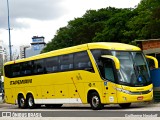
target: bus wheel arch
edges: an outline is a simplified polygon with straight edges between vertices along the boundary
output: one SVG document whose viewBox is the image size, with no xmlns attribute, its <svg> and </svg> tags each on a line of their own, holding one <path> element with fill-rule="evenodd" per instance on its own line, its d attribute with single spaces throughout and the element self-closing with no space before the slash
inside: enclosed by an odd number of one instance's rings
<svg viewBox="0 0 160 120">
<path fill-rule="evenodd" d="M 23 109 L 27 107 L 26 100 L 23 94 L 21 93 L 19 93 L 17 97 L 18 103 L 18 107 Z"/>
<path fill-rule="evenodd" d="M 27 107 L 31 109 L 35 108 L 35 104 L 33 94 L 31 93 L 27 93 L 26 97 Z"/>
<path fill-rule="evenodd" d="M 95 110 L 99 110 L 103 108 L 104 106 L 101 102 L 100 96 L 98 92 L 95 90 L 89 90 L 87 96 L 87 102 L 90 103 L 92 109 Z"/>
</svg>

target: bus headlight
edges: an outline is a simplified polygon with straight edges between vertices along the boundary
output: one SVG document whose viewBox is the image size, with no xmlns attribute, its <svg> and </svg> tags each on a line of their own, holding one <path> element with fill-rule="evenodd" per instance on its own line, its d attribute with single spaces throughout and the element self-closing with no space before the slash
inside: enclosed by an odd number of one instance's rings
<svg viewBox="0 0 160 120">
<path fill-rule="evenodd" d="M 116 90 L 127 94 L 131 94 L 131 92 L 130 91 L 119 88 L 116 88 Z"/>
<path fill-rule="evenodd" d="M 153 89 L 154 88 L 150 88 L 149 91 L 151 92 Z"/>
</svg>

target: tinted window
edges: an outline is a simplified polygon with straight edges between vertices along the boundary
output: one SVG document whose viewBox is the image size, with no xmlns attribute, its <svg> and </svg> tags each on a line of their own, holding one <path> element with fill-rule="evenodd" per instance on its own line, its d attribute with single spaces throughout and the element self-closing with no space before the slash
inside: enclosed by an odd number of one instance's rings
<svg viewBox="0 0 160 120">
<path fill-rule="evenodd" d="M 81 69 L 92 68 L 93 72 L 94 71 L 90 60 L 88 55 L 87 51 L 83 52 L 79 52 L 77 53 L 64 55 L 60 56 L 52 57 L 44 59 L 34 60 L 35 61 L 24 62 L 16 64 L 10 65 L 5 66 L 5 73 L 6 77 L 17 77 L 31 75 L 35 75 L 47 73 L 52 73 L 57 72 L 70 70 L 77 69 L 77 70 Z"/>
<path fill-rule="evenodd" d="M 11 76 L 12 78 L 12 74 L 13 72 L 11 70 L 11 66 L 10 65 L 6 65 L 4 68 L 5 76 L 10 78 Z"/>
<path fill-rule="evenodd" d="M 20 76 L 20 64 L 13 64 L 11 67 L 12 71 L 12 75 L 13 77 L 17 77 Z"/>
<path fill-rule="evenodd" d="M 50 57 L 52 58 L 47 58 L 45 62 L 46 62 L 46 69 L 47 73 L 56 72 L 57 72 L 59 67 L 58 68 L 59 64 L 59 60 L 58 57 Z"/>
<path fill-rule="evenodd" d="M 104 67 L 102 62 L 100 58 L 101 58 L 101 55 L 111 55 L 111 52 L 108 50 L 104 50 L 106 49 L 102 50 L 104 49 L 98 49 L 94 50 L 91 50 L 92 53 L 96 62 L 100 72 L 101 76 L 105 77 L 104 76 L 104 68 L 102 67 Z"/>
<path fill-rule="evenodd" d="M 98 64 L 99 64 L 101 55 L 111 55 L 111 52 L 108 50 L 97 49 L 95 50 L 91 50 L 92 53 L 97 63 Z"/>
<path fill-rule="evenodd" d="M 25 62 L 20 64 L 21 66 L 21 76 L 30 75 L 31 75 L 32 71 L 32 66 L 31 62 Z"/>
<path fill-rule="evenodd" d="M 91 68 L 92 66 L 92 65 L 87 52 L 86 51 L 84 52 L 79 52 L 74 54 L 74 68 L 76 69 L 80 69 Z"/>
<path fill-rule="evenodd" d="M 107 60 L 105 60 L 104 69 L 104 76 L 103 77 L 108 80 L 114 82 L 115 82 L 114 71 L 113 64 L 111 60 L 109 59 Z"/>
<path fill-rule="evenodd" d="M 68 70 L 72 70 L 73 68 L 73 54 L 70 54 L 66 55 L 60 56 L 60 70 L 63 71 Z"/>
<path fill-rule="evenodd" d="M 99 63 L 99 60 L 102 54 L 101 50 L 93 50 L 91 51 L 97 63 L 98 61 Z"/>
<path fill-rule="evenodd" d="M 43 59 L 41 60 L 37 60 L 33 61 L 33 73 L 36 74 L 40 74 L 44 72 L 44 67 L 43 66 L 44 64 Z"/>
</svg>

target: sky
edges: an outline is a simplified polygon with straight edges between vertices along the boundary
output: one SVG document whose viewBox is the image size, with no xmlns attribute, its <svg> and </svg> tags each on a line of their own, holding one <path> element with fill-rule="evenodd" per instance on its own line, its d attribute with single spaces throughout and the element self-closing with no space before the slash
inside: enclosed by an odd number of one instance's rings
<svg viewBox="0 0 160 120">
<path fill-rule="evenodd" d="M 56 35 L 56 31 L 61 27 L 63 27 L 67 25 L 67 24 L 70 20 L 74 20 L 74 18 L 81 17 L 85 14 L 86 10 L 88 10 L 92 9 L 97 10 L 103 8 L 110 7 L 108 6 L 119 8 L 134 8 L 139 4 L 141 0 L 8 0 L 9 2 L 10 17 L 11 39 L 11 43 L 13 51 L 13 53 L 19 51 L 19 46 L 24 45 L 30 45 L 33 36 L 44 36 L 45 38 L 45 42 L 47 43 Z M 0 0 L 0 40 L 3 40 L 4 44 L 8 48 L 9 39 L 8 30 L 8 23 L 7 4 L 7 0 Z"/>
</svg>

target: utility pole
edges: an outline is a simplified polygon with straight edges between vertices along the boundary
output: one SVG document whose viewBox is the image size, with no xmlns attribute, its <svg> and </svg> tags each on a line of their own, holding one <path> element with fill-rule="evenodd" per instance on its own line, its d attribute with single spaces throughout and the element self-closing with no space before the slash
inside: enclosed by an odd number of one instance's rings
<svg viewBox="0 0 160 120">
<path fill-rule="evenodd" d="M 9 49 L 10 57 L 10 61 L 12 61 L 12 49 L 11 46 L 12 48 L 11 41 L 11 36 L 10 29 L 11 31 L 10 27 L 10 23 L 9 10 L 9 4 L 8 0 L 7 0 L 7 4 L 8 16 L 8 25 L 9 39 Z"/>
</svg>

